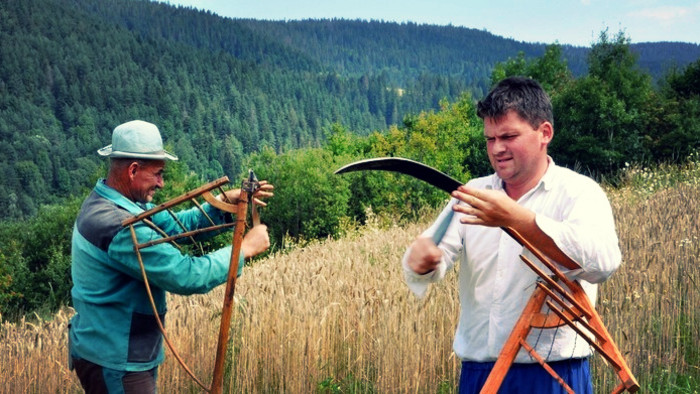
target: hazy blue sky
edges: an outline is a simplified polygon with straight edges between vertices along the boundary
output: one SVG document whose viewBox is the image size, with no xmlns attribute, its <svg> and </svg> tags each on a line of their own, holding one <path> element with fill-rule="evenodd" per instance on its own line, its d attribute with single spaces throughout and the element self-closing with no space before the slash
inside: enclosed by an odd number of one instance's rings
<svg viewBox="0 0 700 394">
<path fill-rule="evenodd" d="M 209 10 L 224 17 L 275 20 L 323 19 L 330 18 L 377 20 L 461 26 L 485 30 L 497 35 L 527 42 L 553 43 L 557 39 L 559 43 L 586 46 L 598 41 L 599 33 L 607 27 L 611 37 L 622 30 L 633 43 L 643 42 L 676 41 L 700 43 L 700 1 L 696 0 L 540 0 L 520 1 L 516 0 L 490 1 L 443 0 L 247 0 L 171 0 L 162 2 Z"/>
</svg>

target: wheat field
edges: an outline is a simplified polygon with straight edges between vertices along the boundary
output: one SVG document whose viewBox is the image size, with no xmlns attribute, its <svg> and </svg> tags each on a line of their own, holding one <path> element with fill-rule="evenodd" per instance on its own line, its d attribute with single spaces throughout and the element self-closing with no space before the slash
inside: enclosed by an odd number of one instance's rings
<svg viewBox="0 0 700 394">
<path fill-rule="evenodd" d="M 224 386 L 231 392 L 279 393 L 338 392 L 418 393 L 455 392 L 460 364 L 450 349 L 459 309 L 455 275 L 432 287 L 426 298 L 417 300 L 404 285 L 399 261 L 407 245 L 428 223 L 419 223 L 399 227 L 372 222 L 340 239 L 317 242 L 256 261 L 237 282 L 229 352 L 231 359 Z M 697 373 L 700 314 L 700 246 L 698 185 L 680 185 L 644 195 L 623 189 L 611 193 L 624 259 L 623 266 L 601 287 L 597 309 L 644 391 L 698 392 L 698 381 L 686 387 L 675 387 L 671 375 Z M 81 391 L 76 376 L 67 369 L 67 323 L 73 311 L 66 307 L 49 320 L 33 319 L 17 323 L 1 322 L 0 337 L 0 393 L 72 393 Z M 198 377 L 209 385 L 214 363 L 223 295 L 223 286 L 207 295 L 186 297 L 170 296 L 166 329 L 179 353 Z M 163 393 L 201 392 L 166 349 L 166 362 L 159 370 L 159 391 Z M 595 392 L 609 392 L 617 383 L 609 369 L 596 356 L 593 363 Z M 650 386 L 652 379 L 668 379 L 668 386 Z"/>
</svg>

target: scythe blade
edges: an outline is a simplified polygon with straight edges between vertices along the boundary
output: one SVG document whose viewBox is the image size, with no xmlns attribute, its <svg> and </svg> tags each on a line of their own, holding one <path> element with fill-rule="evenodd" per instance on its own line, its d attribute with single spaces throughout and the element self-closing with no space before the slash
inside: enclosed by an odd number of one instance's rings
<svg viewBox="0 0 700 394">
<path fill-rule="evenodd" d="M 335 174 L 339 174 L 356 171 L 377 170 L 396 172 L 411 176 L 426 182 L 448 193 L 450 193 L 463 184 L 463 183 L 434 168 L 419 162 L 405 158 L 393 157 L 385 157 L 381 158 L 375 158 L 358 161 L 348 164 L 335 171 Z M 431 238 L 436 245 L 442 240 L 454 215 L 454 211 L 450 211 L 438 224 Z"/>
<path fill-rule="evenodd" d="M 346 165 L 335 171 L 335 174 L 339 174 L 356 171 L 373 170 L 381 170 L 401 173 L 415 177 L 449 193 L 457 189 L 463 183 L 434 168 L 419 162 L 405 158 L 393 157 L 383 157 L 357 161 Z"/>
</svg>

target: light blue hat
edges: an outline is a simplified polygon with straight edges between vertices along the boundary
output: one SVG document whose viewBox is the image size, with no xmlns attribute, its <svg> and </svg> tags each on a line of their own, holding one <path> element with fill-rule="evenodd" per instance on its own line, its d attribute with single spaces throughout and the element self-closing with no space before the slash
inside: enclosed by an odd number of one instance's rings
<svg viewBox="0 0 700 394">
<path fill-rule="evenodd" d="M 105 147 L 97 151 L 100 156 L 115 158 L 134 158 L 152 160 L 178 160 L 178 157 L 164 150 L 161 136 L 158 128 L 154 124 L 139 120 L 135 120 L 119 125 L 113 130 L 112 139 L 112 144 Z"/>
</svg>

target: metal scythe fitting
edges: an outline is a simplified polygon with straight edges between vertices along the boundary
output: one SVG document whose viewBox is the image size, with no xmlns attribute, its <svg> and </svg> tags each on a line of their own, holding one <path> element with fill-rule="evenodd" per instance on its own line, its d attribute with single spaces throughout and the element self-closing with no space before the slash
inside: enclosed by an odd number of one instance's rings
<svg viewBox="0 0 700 394">
<path fill-rule="evenodd" d="M 255 174 L 252 169 L 249 169 L 249 174 L 248 179 L 243 181 L 242 185 L 241 190 L 245 190 L 249 195 L 249 196 L 253 196 L 256 191 L 260 188 L 260 184 Z M 251 211 L 251 218 L 254 226 L 260 225 L 260 220 L 257 208 L 257 205 L 253 199 L 250 207 Z"/>
</svg>

